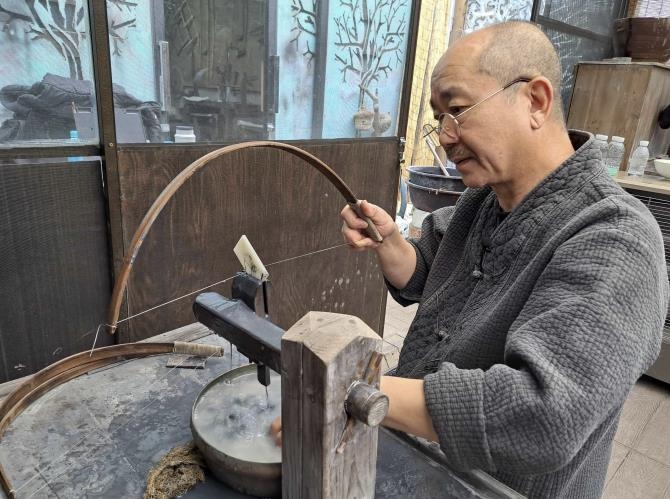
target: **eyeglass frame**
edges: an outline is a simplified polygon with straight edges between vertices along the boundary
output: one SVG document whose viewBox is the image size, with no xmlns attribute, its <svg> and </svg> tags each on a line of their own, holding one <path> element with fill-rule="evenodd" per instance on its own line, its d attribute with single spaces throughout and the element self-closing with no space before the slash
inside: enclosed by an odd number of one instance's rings
<svg viewBox="0 0 670 499">
<path fill-rule="evenodd" d="M 424 135 L 424 138 L 435 132 L 439 137 L 441 133 L 445 133 L 449 138 L 460 138 L 460 130 L 461 124 L 458 120 L 461 116 L 514 85 L 522 82 L 527 83 L 531 82 L 534 78 L 526 77 L 518 77 L 495 91 L 489 94 L 477 102 L 455 116 L 447 112 L 439 114 L 437 118 L 438 124 L 434 125 L 426 123 L 423 127 L 424 130 L 429 129 Z M 444 126 L 441 122 L 445 117 L 449 117 L 456 123 L 455 134 L 454 136 L 449 133 L 449 129 L 444 130 Z"/>
</svg>

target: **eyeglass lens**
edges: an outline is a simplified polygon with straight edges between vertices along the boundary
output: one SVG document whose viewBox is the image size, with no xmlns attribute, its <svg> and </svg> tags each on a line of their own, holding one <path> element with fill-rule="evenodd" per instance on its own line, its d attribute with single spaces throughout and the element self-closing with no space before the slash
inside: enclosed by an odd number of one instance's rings
<svg viewBox="0 0 670 499">
<path fill-rule="evenodd" d="M 447 113 L 443 113 L 439 118 L 438 131 L 440 130 L 449 137 L 453 139 L 458 138 L 458 124 L 454 117 Z"/>
</svg>

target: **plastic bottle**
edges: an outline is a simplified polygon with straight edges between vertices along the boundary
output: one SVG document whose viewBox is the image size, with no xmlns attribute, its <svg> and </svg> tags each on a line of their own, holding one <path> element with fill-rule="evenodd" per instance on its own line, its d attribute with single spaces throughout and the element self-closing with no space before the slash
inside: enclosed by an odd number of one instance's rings
<svg viewBox="0 0 670 499">
<path fill-rule="evenodd" d="M 69 138 L 70 145 L 75 146 L 80 145 L 79 135 L 78 134 L 78 130 L 70 130 L 69 132 L 70 140 Z M 73 162 L 80 161 L 84 158 L 83 157 L 75 156 L 68 156 L 68 162 Z"/>
<path fill-rule="evenodd" d="M 633 151 L 629 158 L 628 169 L 628 175 L 641 176 L 643 175 L 649 158 L 648 141 L 639 141 L 639 146 Z"/>
<path fill-rule="evenodd" d="M 624 137 L 613 136 L 608 149 L 607 172 L 612 176 L 616 176 L 623 160 L 625 147 L 624 144 Z"/>
<path fill-rule="evenodd" d="M 601 134 L 595 134 L 595 140 L 594 144 L 600 149 L 602 157 L 603 162 L 606 164 L 608 157 L 608 151 L 609 147 L 608 140 L 608 136 Z"/>
</svg>

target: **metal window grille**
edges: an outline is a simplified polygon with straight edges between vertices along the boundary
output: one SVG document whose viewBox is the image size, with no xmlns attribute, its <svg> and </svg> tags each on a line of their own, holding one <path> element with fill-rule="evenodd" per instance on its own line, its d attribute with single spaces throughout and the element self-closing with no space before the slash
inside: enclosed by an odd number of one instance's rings
<svg viewBox="0 0 670 499">
<path fill-rule="evenodd" d="M 658 223 L 662 233 L 664 242 L 665 258 L 668 269 L 668 277 L 670 280 L 670 200 L 655 197 L 646 193 L 636 192 L 631 192 L 631 194 L 645 204 L 655 218 Z M 665 326 L 664 337 L 670 341 L 670 313 L 666 318 L 664 326 Z"/>
</svg>

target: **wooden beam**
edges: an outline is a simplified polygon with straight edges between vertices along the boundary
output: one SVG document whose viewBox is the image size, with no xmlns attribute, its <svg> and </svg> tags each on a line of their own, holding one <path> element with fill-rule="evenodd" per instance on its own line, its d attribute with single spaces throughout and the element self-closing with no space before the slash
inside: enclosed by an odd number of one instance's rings
<svg viewBox="0 0 670 499">
<path fill-rule="evenodd" d="M 452 0 L 455 2 L 453 19 L 452 26 L 449 37 L 449 42 L 448 46 L 451 46 L 452 44 L 463 36 L 463 32 L 465 25 L 465 19 L 467 11 L 467 0 Z"/>
<path fill-rule="evenodd" d="M 375 369 L 369 369 L 377 357 L 376 352 L 381 350 L 381 338 L 361 320 L 353 316 L 323 312 L 309 312 L 286 332 L 282 340 L 281 356 L 282 360 L 282 497 L 297 499 L 319 498 L 332 499 L 347 497 L 373 498 L 375 488 L 378 429 L 366 425 L 347 415 L 345 404 L 349 390 L 358 381 L 376 386 L 379 379 L 379 363 Z"/>
</svg>

